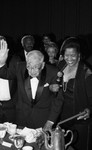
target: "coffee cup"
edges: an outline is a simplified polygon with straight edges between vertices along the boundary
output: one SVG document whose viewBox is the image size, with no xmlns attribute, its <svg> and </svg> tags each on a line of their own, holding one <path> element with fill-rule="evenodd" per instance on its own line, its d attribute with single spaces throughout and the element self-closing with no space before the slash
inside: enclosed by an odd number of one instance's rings
<svg viewBox="0 0 92 150">
<path fill-rule="evenodd" d="M 14 135 L 15 134 L 17 129 L 17 125 L 15 124 L 10 124 L 8 127 L 8 132 L 10 135 Z"/>
<path fill-rule="evenodd" d="M 0 138 L 4 138 L 7 130 L 8 129 L 4 126 L 0 126 Z"/>
</svg>

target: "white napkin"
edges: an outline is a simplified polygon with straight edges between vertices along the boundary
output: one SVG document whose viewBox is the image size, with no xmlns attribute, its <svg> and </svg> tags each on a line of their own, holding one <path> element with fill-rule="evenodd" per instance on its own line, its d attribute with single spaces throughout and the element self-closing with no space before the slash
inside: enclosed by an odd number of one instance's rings
<svg viewBox="0 0 92 150">
<path fill-rule="evenodd" d="M 16 133 L 17 125 L 12 123 L 6 122 L 3 124 L 6 126 L 7 130 L 8 133 L 11 134 L 11 135 Z"/>
<path fill-rule="evenodd" d="M 11 147 L 12 145 L 12 143 L 7 142 L 3 141 L 2 145 L 6 146 L 7 147 Z"/>
<path fill-rule="evenodd" d="M 25 127 L 24 128 L 24 129 L 20 131 L 20 135 L 24 136 L 25 137 L 25 141 L 28 143 L 31 143 L 36 142 L 36 138 L 41 134 L 42 130 L 42 128 L 34 129 L 29 128 Z"/>
</svg>

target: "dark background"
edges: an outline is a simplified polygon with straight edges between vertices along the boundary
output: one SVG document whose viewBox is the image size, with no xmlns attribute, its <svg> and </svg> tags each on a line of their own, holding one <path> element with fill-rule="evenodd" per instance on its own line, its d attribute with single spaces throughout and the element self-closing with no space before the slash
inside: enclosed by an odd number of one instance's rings
<svg viewBox="0 0 92 150">
<path fill-rule="evenodd" d="M 57 40 L 59 40 L 63 39 L 68 36 L 74 36 L 78 35 L 84 38 L 85 37 L 89 45 L 90 46 L 92 39 L 92 0 L 0 0 L 0 34 L 8 37 L 11 39 L 12 37 L 15 41 L 23 36 L 23 35 L 28 34 L 32 34 L 41 35 L 45 33 L 51 33 L 55 34 Z"/>
</svg>

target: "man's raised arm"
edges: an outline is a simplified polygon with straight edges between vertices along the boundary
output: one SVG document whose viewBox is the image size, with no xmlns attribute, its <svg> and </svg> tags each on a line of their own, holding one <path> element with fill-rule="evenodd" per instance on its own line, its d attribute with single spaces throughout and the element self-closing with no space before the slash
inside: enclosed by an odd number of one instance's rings
<svg viewBox="0 0 92 150">
<path fill-rule="evenodd" d="M 4 66 L 6 62 L 8 56 L 8 52 L 9 50 L 7 44 L 7 42 L 3 39 L 1 40 L 0 41 L 0 67 Z"/>
</svg>

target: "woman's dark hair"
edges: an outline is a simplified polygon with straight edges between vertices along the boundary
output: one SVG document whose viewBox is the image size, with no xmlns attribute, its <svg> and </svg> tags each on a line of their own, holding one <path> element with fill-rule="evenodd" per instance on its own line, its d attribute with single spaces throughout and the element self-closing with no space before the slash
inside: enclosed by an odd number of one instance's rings
<svg viewBox="0 0 92 150">
<path fill-rule="evenodd" d="M 60 51 L 60 55 L 64 55 L 66 48 L 75 48 L 78 53 L 80 53 L 80 45 L 78 39 L 75 37 L 70 37 L 65 40 L 64 41 L 62 45 L 61 46 Z"/>
</svg>

